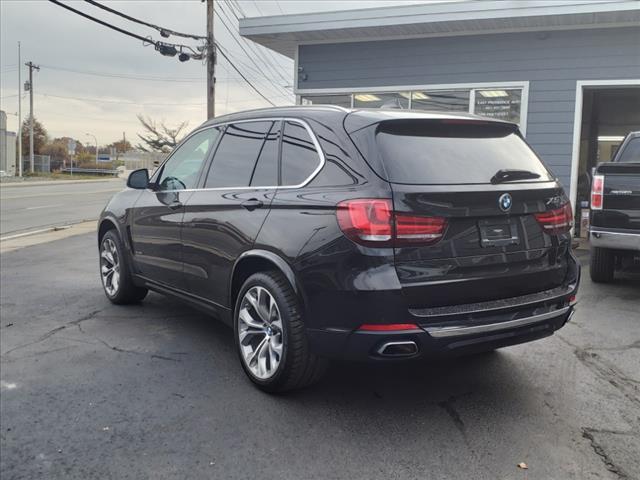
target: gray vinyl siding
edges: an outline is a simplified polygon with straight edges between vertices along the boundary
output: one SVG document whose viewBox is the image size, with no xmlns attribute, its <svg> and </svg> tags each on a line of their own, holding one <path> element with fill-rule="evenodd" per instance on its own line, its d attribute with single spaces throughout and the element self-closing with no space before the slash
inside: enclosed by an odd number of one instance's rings
<svg viewBox="0 0 640 480">
<path fill-rule="evenodd" d="M 306 80 L 299 76 L 298 87 L 301 95 L 307 89 L 343 88 L 347 93 L 351 88 L 384 87 L 398 85 L 471 84 L 475 83 L 529 81 L 527 140 L 568 188 L 570 181 L 572 143 L 576 84 L 577 80 L 640 79 L 640 28 L 607 28 L 563 31 L 537 32 L 377 41 L 331 44 L 301 45 L 298 52 L 298 66 L 304 69 Z"/>
</svg>

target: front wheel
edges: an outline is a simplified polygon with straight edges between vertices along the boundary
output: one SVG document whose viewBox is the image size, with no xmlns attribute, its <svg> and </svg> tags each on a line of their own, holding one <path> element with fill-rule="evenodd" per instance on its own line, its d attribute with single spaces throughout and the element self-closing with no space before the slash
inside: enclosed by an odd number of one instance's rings
<svg viewBox="0 0 640 480">
<path fill-rule="evenodd" d="M 136 286 L 133 281 L 130 269 L 124 254 L 123 246 L 120 238 L 115 230 L 109 230 L 102 238 L 100 244 L 100 273 L 103 287 L 105 294 L 110 301 L 115 304 L 128 304 L 140 302 L 146 296 L 149 291 L 145 288 Z"/>
<path fill-rule="evenodd" d="M 286 278 L 276 270 L 255 274 L 248 278 L 241 289 L 237 299 L 234 314 L 234 328 L 236 345 L 243 369 L 252 382 L 262 390 L 270 392 L 280 392 L 304 387 L 317 381 L 325 371 L 328 362 L 309 351 L 303 321 L 300 314 L 297 298 Z"/>
<path fill-rule="evenodd" d="M 614 251 L 609 249 L 597 247 L 593 247 L 591 250 L 590 267 L 590 274 L 592 281 L 599 283 L 611 282 L 614 278 L 615 262 L 615 258 Z"/>
</svg>

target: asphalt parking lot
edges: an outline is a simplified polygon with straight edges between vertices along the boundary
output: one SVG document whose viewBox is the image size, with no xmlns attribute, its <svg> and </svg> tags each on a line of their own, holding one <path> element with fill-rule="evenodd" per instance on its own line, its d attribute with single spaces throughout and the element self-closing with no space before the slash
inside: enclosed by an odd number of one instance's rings
<svg viewBox="0 0 640 480">
<path fill-rule="evenodd" d="M 629 274 L 614 285 L 592 285 L 584 268 L 578 310 L 571 323 L 553 337 L 493 353 L 454 361 L 377 367 L 338 363 L 321 383 L 304 391 L 273 397 L 254 389 L 244 376 L 232 346 L 232 331 L 206 316 L 171 299 L 151 293 L 140 307 L 113 307 L 103 295 L 97 272 L 97 247 L 94 235 L 85 234 L 2 254 L 0 308 L 1 399 L 0 476 L 4 479 L 62 478 L 67 479 L 261 478 L 438 479 L 640 479 L 640 275 Z M 588 265 L 588 253 L 581 251 L 580 259 Z M 529 470 L 516 467 L 523 461 Z"/>
</svg>

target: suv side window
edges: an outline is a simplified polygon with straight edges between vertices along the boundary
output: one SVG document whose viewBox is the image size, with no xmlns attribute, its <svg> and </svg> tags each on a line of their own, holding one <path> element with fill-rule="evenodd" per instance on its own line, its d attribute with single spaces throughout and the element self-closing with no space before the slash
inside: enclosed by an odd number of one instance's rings
<svg viewBox="0 0 640 480">
<path fill-rule="evenodd" d="M 228 125 L 216 151 L 205 184 L 205 188 L 230 187 L 244 187 L 249 185 L 254 168 L 262 150 L 267 135 L 272 126 L 273 121 L 258 121 L 254 122 L 245 122 Z"/>
<path fill-rule="evenodd" d="M 313 172 L 317 168 L 321 161 L 318 152 L 310 135 L 306 128 L 302 125 L 296 122 L 286 121 L 284 127 L 284 132 L 282 142 L 282 163 L 281 165 L 282 185 L 287 186 L 301 185 Z"/>
<path fill-rule="evenodd" d="M 198 180 L 200 170 L 208 155 L 208 153 L 215 142 L 220 132 L 219 128 L 208 128 L 193 135 L 174 152 L 167 162 L 163 165 L 157 180 L 158 190 L 179 190 L 195 188 Z"/>
</svg>

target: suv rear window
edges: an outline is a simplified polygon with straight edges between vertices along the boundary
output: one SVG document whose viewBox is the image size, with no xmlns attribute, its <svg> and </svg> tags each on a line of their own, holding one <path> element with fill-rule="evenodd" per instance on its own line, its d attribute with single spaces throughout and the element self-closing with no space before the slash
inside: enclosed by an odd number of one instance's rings
<svg viewBox="0 0 640 480">
<path fill-rule="evenodd" d="M 499 124 L 468 120 L 395 120 L 382 122 L 368 129 L 374 129 L 368 134 L 375 136 L 374 142 L 367 141 L 376 144 L 385 172 L 377 172 L 392 183 L 419 184 L 488 184 L 497 171 L 508 169 L 529 171 L 540 175 L 534 181 L 549 181 L 553 178 L 533 151 L 516 132 L 516 127 L 508 124 Z"/>
<path fill-rule="evenodd" d="M 617 160 L 617 162 L 624 163 L 640 163 L 640 137 L 633 137 L 627 144 L 624 148 Z"/>
</svg>

